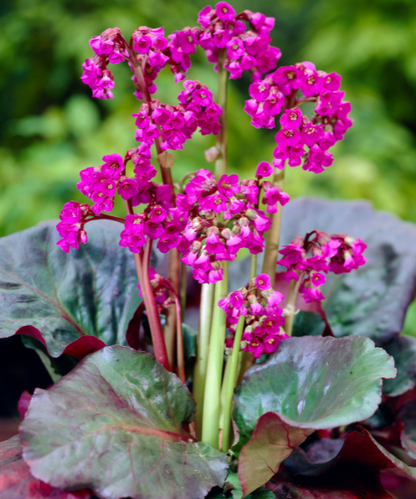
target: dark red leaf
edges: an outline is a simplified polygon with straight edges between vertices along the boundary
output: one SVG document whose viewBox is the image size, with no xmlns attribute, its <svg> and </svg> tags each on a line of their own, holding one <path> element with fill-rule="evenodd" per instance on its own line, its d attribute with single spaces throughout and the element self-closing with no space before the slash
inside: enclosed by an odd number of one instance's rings
<svg viewBox="0 0 416 499">
<path fill-rule="evenodd" d="M 86 489 L 70 492 L 61 490 L 53 487 L 33 477 L 30 473 L 29 468 L 22 459 L 22 449 L 19 441 L 19 437 L 15 436 L 5 442 L 0 443 L 0 499 L 91 499 L 91 493 Z"/>
<path fill-rule="evenodd" d="M 31 400 L 32 396 L 29 392 L 25 390 L 21 395 L 18 402 L 17 406 L 19 413 L 20 416 L 23 420 L 27 411 L 29 404 Z"/>
</svg>

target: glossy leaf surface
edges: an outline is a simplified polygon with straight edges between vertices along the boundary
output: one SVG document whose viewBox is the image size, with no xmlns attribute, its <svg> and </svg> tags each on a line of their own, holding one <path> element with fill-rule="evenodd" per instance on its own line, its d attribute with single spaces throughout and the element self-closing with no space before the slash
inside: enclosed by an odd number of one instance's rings
<svg viewBox="0 0 416 499">
<path fill-rule="evenodd" d="M 21 428 L 21 439 L 25 446 L 24 457 L 34 475 L 52 485 L 64 488 L 82 487 L 87 486 L 104 499 L 127 497 L 134 499 L 152 499 L 157 496 L 166 499 L 202 499 L 214 485 L 222 486 L 226 477 L 228 465 L 226 456 L 208 445 L 194 441 L 182 427 L 193 419 L 195 407 L 191 394 L 175 375 L 168 372 L 150 355 L 120 346 L 105 347 L 85 359 L 71 372 L 48 390 L 36 390 Z"/>
<path fill-rule="evenodd" d="M 77 251 L 73 250 L 67 255 L 56 244 L 59 238 L 53 221 L 0 239 L 0 338 L 20 334 L 32 336 L 43 343 L 52 357 L 58 357 L 64 352 L 80 358 L 109 344 L 124 344 L 127 326 L 139 303 L 136 274 L 132 254 L 118 245 L 121 223 L 107 222 L 93 222 L 87 226 L 89 241 Z"/>
<path fill-rule="evenodd" d="M 345 425 L 368 418 L 375 412 L 381 400 L 381 379 L 394 377 L 396 373 L 393 360 L 384 350 L 375 347 L 373 342 L 366 338 L 353 336 L 342 339 L 304 336 L 306 337 L 283 340 L 278 351 L 263 364 L 253 366 L 246 374 L 244 380 L 236 389 L 233 416 L 240 432 L 240 440 L 237 446 L 240 450 L 239 477 L 245 495 L 267 481 L 278 469 L 281 462 L 315 429 L 322 429 Z"/>
</svg>

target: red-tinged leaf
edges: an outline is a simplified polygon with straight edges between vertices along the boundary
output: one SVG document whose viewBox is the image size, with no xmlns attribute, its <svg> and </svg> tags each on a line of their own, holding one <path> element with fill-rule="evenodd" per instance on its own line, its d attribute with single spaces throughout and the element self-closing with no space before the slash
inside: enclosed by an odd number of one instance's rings
<svg viewBox="0 0 416 499">
<path fill-rule="evenodd" d="M 18 401 L 17 407 L 21 418 L 24 419 L 26 413 L 30 403 L 32 396 L 29 392 L 25 390 L 21 395 Z"/>
<path fill-rule="evenodd" d="M 238 474 L 242 489 L 243 497 L 266 483 L 278 470 L 282 461 L 292 452 L 294 448 L 301 444 L 314 430 L 292 427 L 281 419 L 277 414 L 270 412 L 261 416 L 258 420 L 254 431 L 250 440 L 242 449 L 240 453 L 239 460 Z"/>
<path fill-rule="evenodd" d="M 290 473 L 292 477 L 303 476 L 320 476 L 330 471 L 340 473 L 344 470 L 344 474 L 354 473 L 361 471 L 366 473 L 373 472 L 382 472 L 404 477 L 416 481 L 416 468 L 410 467 L 386 450 L 381 444 L 376 441 L 369 431 L 359 425 L 357 429 L 348 434 L 339 452 L 328 460 L 328 454 L 318 447 L 328 448 L 327 442 L 318 441 L 310 446 L 305 453 L 302 449 L 297 449 L 284 463 L 285 467 Z M 322 459 L 316 458 L 321 453 Z M 315 453 L 315 458 L 310 459 Z"/>
<path fill-rule="evenodd" d="M 126 344 L 125 335 L 128 324 L 140 302 L 137 287 L 136 271 L 131 253 L 118 245 L 119 235 L 122 225 L 114 222 L 92 222 L 87 228 L 89 241 L 78 250 L 65 253 L 55 244 L 60 239 L 53 221 L 0 239 L 0 339 L 16 334 L 27 335 L 40 341 L 46 348 L 50 356 L 55 358 L 66 352 L 80 359 L 108 344 Z"/>
<path fill-rule="evenodd" d="M 0 443 L 0 499 L 91 499 L 91 494 L 86 490 L 82 490 L 70 492 L 57 489 L 33 477 L 27 465 L 22 459 L 22 448 L 19 442 L 19 437 L 15 436 L 5 442 Z"/>
<path fill-rule="evenodd" d="M 145 309 L 144 302 L 142 302 L 137 309 L 134 314 L 128 325 L 126 335 L 126 339 L 128 346 L 136 350 L 140 350 L 140 328 L 142 324 L 143 314 Z"/>
<path fill-rule="evenodd" d="M 394 499 L 383 487 L 377 474 L 373 473 L 363 477 L 351 477 L 347 480 L 343 480 L 338 477 L 331 480 L 322 479 L 320 480 L 312 479 L 305 481 L 301 484 L 294 483 L 289 480 L 285 480 L 269 483 L 266 487 L 275 494 L 276 499 Z"/>
<path fill-rule="evenodd" d="M 20 429 L 21 440 L 25 448 L 24 457 L 33 475 L 53 486 L 66 489 L 88 487 L 102 499 L 116 499 L 128 497 L 132 499 L 203 499 L 213 486 L 223 486 L 227 474 L 228 464 L 227 456 L 206 444 L 196 441 L 183 429 L 194 417 L 195 403 L 187 388 L 176 375 L 167 371 L 151 355 L 118 345 L 102 349 L 85 358 L 67 375 L 47 390 L 36 390 Z"/>
<path fill-rule="evenodd" d="M 381 348 L 376 348 L 373 342 L 366 338 L 354 336 L 339 339 L 329 337 L 305 336 L 283 340 L 277 352 L 264 363 L 255 365 L 248 370 L 243 381 L 235 390 L 235 407 L 233 416 L 240 433 L 240 439 L 235 449 L 236 453 L 240 450 L 239 476 L 243 491 L 246 495 L 260 485 L 260 481 L 271 477 L 284 457 L 289 455 L 295 445 L 299 445 L 313 429 L 326 429 L 349 424 L 370 417 L 376 410 L 381 400 L 382 378 L 394 377 L 396 372 L 392 358 Z"/>
<path fill-rule="evenodd" d="M 416 401 L 412 401 L 404 406 L 397 418 L 403 422 L 403 426 L 401 434 L 401 442 L 403 447 L 407 453 L 412 459 L 416 459 Z"/>
</svg>

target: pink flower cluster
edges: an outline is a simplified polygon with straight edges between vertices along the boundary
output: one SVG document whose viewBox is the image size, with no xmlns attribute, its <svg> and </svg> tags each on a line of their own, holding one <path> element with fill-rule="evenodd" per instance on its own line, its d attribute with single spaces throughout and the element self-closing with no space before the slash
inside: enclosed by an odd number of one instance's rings
<svg viewBox="0 0 416 499">
<path fill-rule="evenodd" d="M 132 200 L 132 205 L 136 206 L 142 203 L 147 204 L 153 201 L 160 204 L 168 203 L 167 208 L 171 207 L 171 187 L 164 185 L 159 185 L 151 181 L 157 172 L 150 162 L 151 155 L 150 148 L 147 144 L 142 144 L 137 148 L 129 150 L 124 161 L 132 160 L 134 164 L 134 177 L 130 178 L 125 176 L 125 164 L 121 156 L 117 154 L 111 154 L 103 157 L 104 164 L 97 167 L 89 167 L 80 172 L 81 181 L 77 183 L 77 188 L 85 195 L 95 203 L 90 208 L 95 215 L 99 215 L 102 211 L 111 212 L 114 205 L 114 199 L 116 192 L 125 200 Z"/>
<path fill-rule="evenodd" d="M 84 229 L 85 224 L 89 215 L 93 215 L 88 204 L 81 204 L 74 201 L 70 201 L 64 205 L 60 215 L 60 221 L 57 225 L 58 234 L 63 238 L 56 243 L 63 251 L 69 253 L 71 247 L 75 249 L 79 249 L 79 245 L 87 243 L 87 234 Z"/>
<path fill-rule="evenodd" d="M 237 16 L 232 6 L 225 2 L 218 2 L 214 10 L 211 6 L 207 6 L 199 13 L 198 21 L 203 28 L 197 31 L 198 43 L 206 52 L 209 62 L 218 63 L 219 50 L 226 49 L 226 57 L 223 65 L 230 73 L 230 78 L 240 78 L 244 71 L 251 71 L 253 80 L 261 79 L 262 75 L 274 69 L 281 55 L 279 48 L 270 46 L 271 38 L 269 33 L 274 26 L 274 18 L 267 17 L 260 13 L 256 13 L 246 10 Z M 248 21 L 251 30 L 247 30 L 244 21 Z"/>
<path fill-rule="evenodd" d="M 195 48 L 198 43 L 196 32 L 196 28 L 191 28 L 187 27 L 179 31 L 175 32 L 167 37 L 171 40 L 168 45 L 169 62 L 171 71 L 175 77 L 175 83 L 176 83 L 185 79 L 185 74 L 191 66 L 190 54 L 195 54 Z"/>
<path fill-rule="evenodd" d="M 185 194 L 178 194 L 177 199 L 178 210 L 182 211 L 186 224 L 182 232 L 182 236 L 177 242 L 178 249 L 183 252 L 182 262 L 193 267 L 193 277 L 201 283 L 215 283 L 222 279 L 223 272 L 221 262 L 234 260 L 239 249 L 246 248 L 253 254 L 260 253 L 264 248 L 263 234 L 270 228 L 270 221 L 263 211 L 256 209 L 259 191 L 258 180 L 244 180 L 240 182 L 237 175 L 223 175 L 217 182 L 213 174 L 207 170 L 203 169 L 198 171 L 196 175 L 185 187 Z"/>
<path fill-rule="evenodd" d="M 347 273 L 364 265 L 368 260 L 362 255 L 367 246 L 360 238 L 355 239 L 349 236 L 336 234 L 329 235 L 321 231 L 314 231 L 307 234 L 305 238 L 297 237 L 288 245 L 284 246 L 279 252 L 284 257 L 276 263 L 287 268 L 287 271 L 281 276 L 288 281 L 294 280 L 300 282 L 299 291 L 302 295 L 306 303 L 323 300 L 325 298 L 320 288 L 326 281 L 325 273 L 332 272 L 336 274 Z"/>
<path fill-rule="evenodd" d="M 134 55 L 134 60 L 129 60 L 129 65 L 134 73 L 133 65 L 138 65 L 141 69 L 147 88 L 150 94 L 154 94 L 157 90 L 157 86 L 154 82 L 161 70 L 165 67 L 169 60 L 169 56 L 164 53 L 168 45 L 168 41 L 165 37 L 163 27 L 152 29 L 145 26 L 142 26 L 132 33 L 132 48 L 137 54 Z M 142 101 L 143 97 L 140 92 L 136 89 L 135 94 L 138 99 Z M 137 88 L 138 82 L 135 75 L 132 78 Z"/>
<path fill-rule="evenodd" d="M 86 60 L 82 66 L 84 70 L 81 80 L 92 89 L 92 96 L 96 98 L 106 99 L 114 97 L 111 91 L 114 86 L 114 79 L 112 74 L 108 67 L 108 63 L 116 64 L 122 61 L 127 57 L 128 53 L 125 42 L 118 27 L 104 31 L 100 36 L 95 37 L 90 40 L 90 45 L 96 55 L 92 58 Z"/>
<path fill-rule="evenodd" d="M 221 107 L 213 101 L 212 92 L 204 85 L 197 81 L 184 81 L 184 89 L 179 95 L 179 105 L 175 106 L 162 104 L 154 98 L 149 104 L 145 103 L 141 105 L 139 113 L 135 113 L 137 130 L 135 136 L 136 140 L 150 145 L 161 136 L 161 148 L 165 150 L 169 149 L 173 150 L 182 149 L 185 142 L 190 139 L 199 126 L 202 135 L 212 134 L 217 135 L 221 127 L 219 119 L 222 113 Z"/>
<path fill-rule="evenodd" d="M 280 118 L 281 129 L 276 135 L 277 146 L 274 152 L 273 166 L 282 170 L 287 160 L 290 167 L 302 165 L 303 170 L 319 173 L 333 163 L 333 156 L 327 150 L 343 138 L 345 133 L 352 125 L 352 121 L 348 116 L 351 109 L 350 103 L 343 101 L 344 92 L 339 91 L 341 81 L 341 77 L 335 73 L 328 74 L 322 71 L 316 71 L 315 66 L 308 61 L 291 66 L 281 67 L 269 75 L 263 80 L 252 83 L 249 88 L 250 100 L 246 101 L 245 110 L 252 118 L 251 124 L 256 127 L 275 128 L 275 118 L 284 110 Z M 314 102 L 314 113 L 311 119 L 304 115 L 299 107 L 303 102 Z M 303 93 L 303 97 L 297 95 L 299 90 Z"/>
<path fill-rule="evenodd" d="M 241 315 L 245 315 L 245 323 L 241 346 L 242 350 L 252 352 L 255 358 L 260 358 L 262 354 L 272 354 L 276 351 L 281 340 L 289 336 L 281 328 L 285 322 L 282 309 L 277 305 L 283 300 L 283 295 L 272 289 L 269 277 L 265 274 L 261 274 L 250 281 L 248 288 L 243 287 L 231 293 L 226 297 L 220 300 L 218 304 L 226 314 L 226 324 L 231 333 L 226 339 L 226 348 L 233 348 L 235 329 Z"/>
</svg>

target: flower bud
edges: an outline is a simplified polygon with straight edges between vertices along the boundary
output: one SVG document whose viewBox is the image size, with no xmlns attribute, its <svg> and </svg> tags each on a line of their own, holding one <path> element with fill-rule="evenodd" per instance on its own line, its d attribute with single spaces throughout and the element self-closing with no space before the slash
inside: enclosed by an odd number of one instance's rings
<svg viewBox="0 0 416 499">
<path fill-rule="evenodd" d="M 205 151 L 205 157 L 208 163 L 214 163 L 221 157 L 221 153 L 219 149 L 215 146 L 212 147 Z"/>
</svg>

